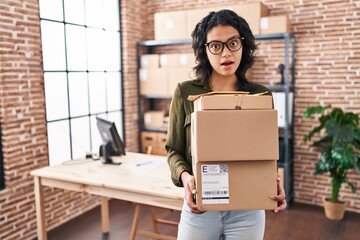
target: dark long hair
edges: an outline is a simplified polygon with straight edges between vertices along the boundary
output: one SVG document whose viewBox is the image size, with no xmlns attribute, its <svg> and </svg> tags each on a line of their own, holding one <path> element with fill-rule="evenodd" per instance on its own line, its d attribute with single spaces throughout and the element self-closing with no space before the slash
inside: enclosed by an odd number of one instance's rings
<svg viewBox="0 0 360 240">
<path fill-rule="evenodd" d="M 212 72 L 212 68 L 206 54 L 206 47 L 205 45 L 207 37 L 207 33 L 214 27 L 219 25 L 230 26 L 238 30 L 240 36 L 244 38 L 242 41 L 243 49 L 241 62 L 236 72 L 239 83 L 242 90 L 248 90 L 250 84 L 246 78 L 245 73 L 254 63 L 254 51 L 256 50 L 255 39 L 249 26 L 245 19 L 237 15 L 234 11 L 228 10 L 221 10 L 216 12 L 211 12 L 198 23 L 191 35 L 193 40 L 192 42 L 192 46 L 196 59 L 197 64 L 194 68 L 196 77 L 204 82 L 207 82 Z"/>
</svg>

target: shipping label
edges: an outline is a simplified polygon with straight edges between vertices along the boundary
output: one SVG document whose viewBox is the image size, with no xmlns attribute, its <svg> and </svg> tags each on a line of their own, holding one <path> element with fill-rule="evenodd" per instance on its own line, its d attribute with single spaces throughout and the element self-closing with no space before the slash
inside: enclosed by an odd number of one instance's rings
<svg viewBox="0 0 360 240">
<path fill-rule="evenodd" d="M 204 204 L 229 204 L 229 183 L 228 168 L 228 164 L 206 164 L 201 166 L 202 202 Z"/>
</svg>

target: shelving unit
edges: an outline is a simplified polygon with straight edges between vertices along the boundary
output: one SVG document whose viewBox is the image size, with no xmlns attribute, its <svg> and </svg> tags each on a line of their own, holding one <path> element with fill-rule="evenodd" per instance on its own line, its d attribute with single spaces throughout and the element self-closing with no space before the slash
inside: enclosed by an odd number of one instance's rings
<svg viewBox="0 0 360 240">
<path fill-rule="evenodd" d="M 284 187 L 286 194 L 287 203 L 291 201 L 293 197 L 293 179 L 294 157 L 293 150 L 294 146 L 294 124 L 290 122 L 290 116 L 293 122 L 294 119 L 294 109 L 295 69 L 295 35 L 285 33 L 283 34 L 259 35 L 254 36 L 256 41 L 261 41 L 282 40 L 284 43 L 284 60 L 283 83 L 280 85 L 264 85 L 273 92 L 283 92 L 285 95 L 285 122 L 284 127 L 279 127 L 279 144 L 280 158 L 278 162 L 278 167 L 283 168 L 284 172 Z M 161 41 L 154 40 L 138 42 L 137 47 L 137 60 L 138 68 L 140 68 L 141 49 L 147 49 L 146 53 L 152 53 L 152 48 L 155 47 L 177 45 L 189 45 L 193 42 L 190 38 L 183 40 Z M 140 88 L 139 91 L 140 103 L 144 100 L 148 101 L 149 107 L 152 108 L 156 99 L 166 99 L 170 100 L 172 96 L 145 96 L 140 94 Z M 139 127 L 140 131 L 147 131 L 164 132 L 164 129 L 146 129 L 143 127 L 142 104 L 139 104 Z M 290 102 L 292 103 L 291 112 L 289 112 Z M 141 150 L 141 142 L 140 145 Z"/>
</svg>

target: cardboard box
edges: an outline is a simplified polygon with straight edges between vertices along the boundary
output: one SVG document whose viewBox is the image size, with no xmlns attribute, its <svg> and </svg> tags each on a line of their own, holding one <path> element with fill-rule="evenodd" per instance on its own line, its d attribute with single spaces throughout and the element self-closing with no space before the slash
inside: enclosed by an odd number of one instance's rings
<svg viewBox="0 0 360 240">
<path fill-rule="evenodd" d="M 218 6 L 220 7 L 215 7 L 196 9 L 188 10 L 187 13 L 186 32 L 186 34 L 187 38 L 191 38 L 191 34 L 195 28 L 197 23 L 199 23 L 200 22 L 202 18 L 206 17 L 210 12 L 215 11 L 220 11 L 218 10 L 226 9 L 235 10 L 235 6 Z"/>
<path fill-rule="evenodd" d="M 140 63 L 140 67 L 143 68 L 159 68 L 159 62 L 160 57 L 159 54 L 144 54 L 142 55 L 141 56 Z"/>
<path fill-rule="evenodd" d="M 163 96 L 168 94 L 168 90 L 167 79 L 168 76 L 167 69 L 163 69 L 159 68 L 158 69 L 154 68 L 155 69 L 140 69 L 139 71 L 140 87 L 140 94 L 142 95 L 146 95 Z"/>
<path fill-rule="evenodd" d="M 285 180 L 284 182 L 285 179 L 284 168 L 280 167 L 278 169 L 278 173 L 280 177 L 281 181 L 281 183 L 285 189 L 285 184 L 284 186 Z"/>
<path fill-rule="evenodd" d="M 277 202 L 269 198 L 272 195 L 276 195 L 277 191 L 276 182 L 276 161 L 262 160 L 264 161 L 239 161 L 217 162 L 195 162 L 194 171 L 197 189 L 196 200 L 197 205 L 203 210 L 240 210 L 273 209 L 277 206 Z"/>
<path fill-rule="evenodd" d="M 240 109 L 244 110 L 253 109 L 272 109 L 272 97 L 268 95 L 255 96 L 253 95 L 240 95 L 242 94 L 237 95 L 229 94 L 224 95 L 218 94 L 220 95 L 203 96 L 198 99 L 194 101 L 194 111 L 211 110 L 224 110 L 228 109 L 229 110 Z"/>
<path fill-rule="evenodd" d="M 151 154 L 152 150 L 156 145 L 157 138 L 156 133 L 157 132 L 142 131 L 141 134 L 141 152 L 144 153 Z"/>
<path fill-rule="evenodd" d="M 178 67 L 186 67 L 191 68 L 195 66 L 195 57 L 193 53 L 181 53 L 179 54 L 161 54 L 160 57 L 160 66 L 161 68 Z"/>
<path fill-rule="evenodd" d="M 201 111 L 193 112 L 191 116 L 192 138 L 192 155 L 196 161 L 207 162 L 223 160 L 225 161 L 272 160 L 277 160 L 279 156 L 277 114 L 276 110 L 207 110 Z"/>
<path fill-rule="evenodd" d="M 176 87 L 179 82 L 190 80 L 190 75 L 192 71 L 192 69 L 187 67 L 180 67 L 176 68 L 168 68 L 168 95 L 170 95 L 172 96 Z"/>
<path fill-rule="evenodd" d="M 166 133 L 158 132 L 157 135 L 157 148 L 154 149 L 153 154 L 156 155 L 166 156 L 167 154 L 167 152 L 165 148 L 167 134 Z"/>
<path fill-rule="evenodd" d="M 145 111 L 143 117 L 144 115 L 144 126 L 147 128 L 167 128 L 167 126 L 164 122 L 165 112 L 163 111 Z"/>
<path fill-rule="evenodd" d="M 180 54 L 161 54 L 160 57 L 160 66 L 161 68 L 174 67 L 178 67 L 180 64 Z"/>
<path fill-rule="evenodd" d="M 186 23 L 187 15 L 186 11 L 175 11 L 173 12 L 165 12 L 155 13 L 154 16 L 154 25 L 155 27 L 154 32 L 155 36 L 155 40 L 168 40 L 183 39 L 188 38 L 191 36 L 186 36 Z"/>
<path fill-rule="evenodd" d="M 260 2 L 255 2 L 257 3 L 250 3 L 240 4 L 235 7 L 235 12 L 240 16 L 244 18 L 248 23 L 253 34 L 257 35 L 261 33 L 260 28 L 260 19 L 269 15 L 269 11 L 267 7 L 267 6 Z"/>
<path fill-rule="evenodd" d="M 183 53 L 181 54 L 180 55 L 180 66 L 183 67 L 189 67 L 191 70 L 196 64 L 196 59 L 194 53 Z"/>
<path fill-rule="evenodd" d="M 279 16 L 274 16 L 262 17 L 260 21 L 260 33 L 263 34 L 272 34 L 289 33 L 291 32 L 291 28 L 289 19 L 287 15 L 283 15 Z"/>
<path fill-rule="evenodd" d="M 167 154 L 166 151 L 165 147 L 166 139 L 166 133 L 158 132 L 141 131 L 141 152 L 144 153 L 155 155 L 160 155 L 164 156 Z"/>
<path fill-rule="evenodd" d="M 201 110 L 194 111 L 191 116 L 191 133 L 193 165 L 193 170 L 197 187 L 196 202 L 202 210 L 239 210 L 262 209 L 274 209 L 278 203 L 269 197 L 276 194 L 277 188 L 276 178 L 277 166 L 276 162 L 279 156 L 277 117 L 277 111 L 272 109 L 272 96 L 230 95 L 212 95 L 200 98 L 194 102 L 200 105 Z M 226 110 L 235 106 L 247 107 L 254 110 Z M 241 102 L 234 103 L 234 99 Z M 219 108 L 222 110 L 211 110 Z"/>
</svg>

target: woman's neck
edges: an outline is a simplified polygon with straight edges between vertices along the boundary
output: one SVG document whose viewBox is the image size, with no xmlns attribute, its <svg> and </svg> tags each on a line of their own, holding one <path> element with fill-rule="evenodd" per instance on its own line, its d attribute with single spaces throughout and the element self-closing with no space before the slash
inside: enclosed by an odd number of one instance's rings
<svg viewBox="0 0 360 240">
<path fill-rule="evenodd" d="M 209 80 L 209 85 L 213 92 L 214 91 L 236 91 L 237 89 L 238 80 L 237 79 L 235 75 L 234 76 L 224 77 L 219 77 L 211 76 Z"/>
</svg>

